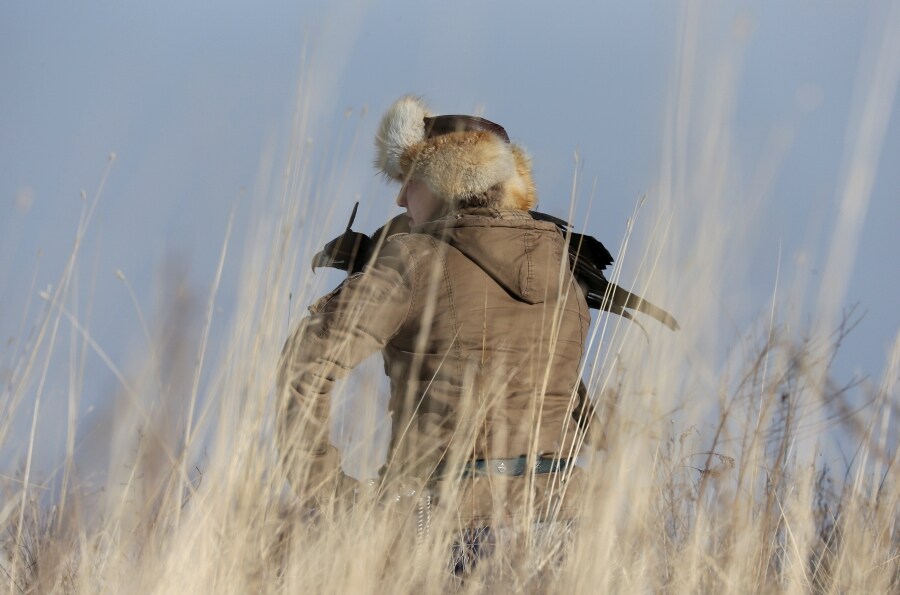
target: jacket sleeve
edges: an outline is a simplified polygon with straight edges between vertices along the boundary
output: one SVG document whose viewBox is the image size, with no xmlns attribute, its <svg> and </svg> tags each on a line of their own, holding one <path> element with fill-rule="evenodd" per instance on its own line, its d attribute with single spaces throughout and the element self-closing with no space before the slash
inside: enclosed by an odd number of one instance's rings
<svg viewBox="0 0 900 595">
<path fill-rule="evenodd" d="M 353 368 L 369 356 L 382 349 L 401 328 L 410 310 L 415 269 L 411 256 L 402 241 L 389 241 L 374 262 L 362 272 L 348 277 L 342 284 L 309 307 L 310 314 L 300 322 L 285 344 L 278 367 L 277 386 L 276 438 L 278 448 L 290 482 L 295 489 L 306 482 L 297 475 L 317 459 L 335 459 L 329 441 L 329 426 L 330 394 L 335 381 L 346 376 Z"/>
</svg>

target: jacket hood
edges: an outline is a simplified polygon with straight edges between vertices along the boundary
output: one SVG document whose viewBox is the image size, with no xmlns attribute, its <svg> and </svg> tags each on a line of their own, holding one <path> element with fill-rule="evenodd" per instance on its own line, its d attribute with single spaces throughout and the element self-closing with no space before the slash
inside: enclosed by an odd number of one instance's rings
<svg viewBox="0 0 900 595">
<path fill-rule="evenodd" d="M 530 304 L 542 303 L 555 297 L 560 285 L 561 267 L 568 265 L 563 236 L 554 223 L 534 220 L 527 212 L 513 209 L 474 208 L 455 211 L 440 219 L 411 228 L 411 232 L 430 235 L 450 245 L 473 262 L 515 298 Z"/>
</svg>

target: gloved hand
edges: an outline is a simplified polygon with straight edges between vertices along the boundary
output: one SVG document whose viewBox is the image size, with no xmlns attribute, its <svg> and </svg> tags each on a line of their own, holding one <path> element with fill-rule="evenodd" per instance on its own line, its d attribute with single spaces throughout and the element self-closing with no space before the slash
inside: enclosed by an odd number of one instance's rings
<svg viewBox="0 0 900 595">
<path fill-rule="evenodd" d="M 608 442 L 607 430 L 615 411 L 615 401 L 612 397 L 605 395 L 602 402 L 593 402 L 588 395 L 586 386 L 580 381 L 578 389 L 578 400 L 571 415 L 585 435 L 584 443 L 596 450 L 606 450 Z M 606 410 L 602 420 L 599 413 L 604 409 Z"/>
<path fill-rule="evenodd" d="M 295 494 L 306 509 L 314 509 L 319 513 L 334 508 L 345 509 L 353 503 L 353 495 L 358 484 L 357 480 L 343 473 L 340 463 L 339 451 L 333 446 L 329 445 L 325 450 L 302 455 L 298 453 L 291 469 L 288 469 L 288 480 Z"/>
</svg>

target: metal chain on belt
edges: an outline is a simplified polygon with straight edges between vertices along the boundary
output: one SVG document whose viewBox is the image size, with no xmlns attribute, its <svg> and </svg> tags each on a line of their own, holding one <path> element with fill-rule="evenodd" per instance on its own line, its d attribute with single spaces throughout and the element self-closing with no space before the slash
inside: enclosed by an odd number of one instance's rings
<svg viewBox="0 0 900 595">
<path fill-rule="evenodd" d="M 433 496 L 430 492 L 426 491 L 419 498 L 417 502 L 417 522 L 416 539 L 417 545 L 421 546 L 430 533 L 431 529 L 432 514 L 432 500 Z"/>
</svg>

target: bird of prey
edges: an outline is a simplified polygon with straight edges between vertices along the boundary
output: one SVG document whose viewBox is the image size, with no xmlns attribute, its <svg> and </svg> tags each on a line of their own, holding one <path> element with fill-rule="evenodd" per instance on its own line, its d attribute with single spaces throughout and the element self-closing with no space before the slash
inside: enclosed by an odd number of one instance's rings
<svg viewBox="0 0 900 595">
<path fill-rule="evenodd" d="M 674 317 L 663 309 L 607 280 L 603 271 L 615 261 L 610 253 L 599 240 L 589 235 L 570 232 L 568 222 L 548 214 L 530 210 L 530 215 L 536 220 L 554 223 L 563 235 L 569 238 L 568 249 L 570 266 L 574 276 L 584 293 L 589 307 L 621 316 L 637 323 L 632 312 L 637 311 L 652 317 L 672 330 L 681 328 Z M 344 270 L 351 274 L 360 272 L 375 255 L 383 240 L 390 235 L 409 231 L 408 219 L 404 214 L 396 217 L 374 232 L 371 237 L 351 229 L 359 206 L 356 202 L 344 233 L 326 244 L 322 250 L 315 255 L 312 261 L 312 268 L 329 267 Z"/>
</svg>

